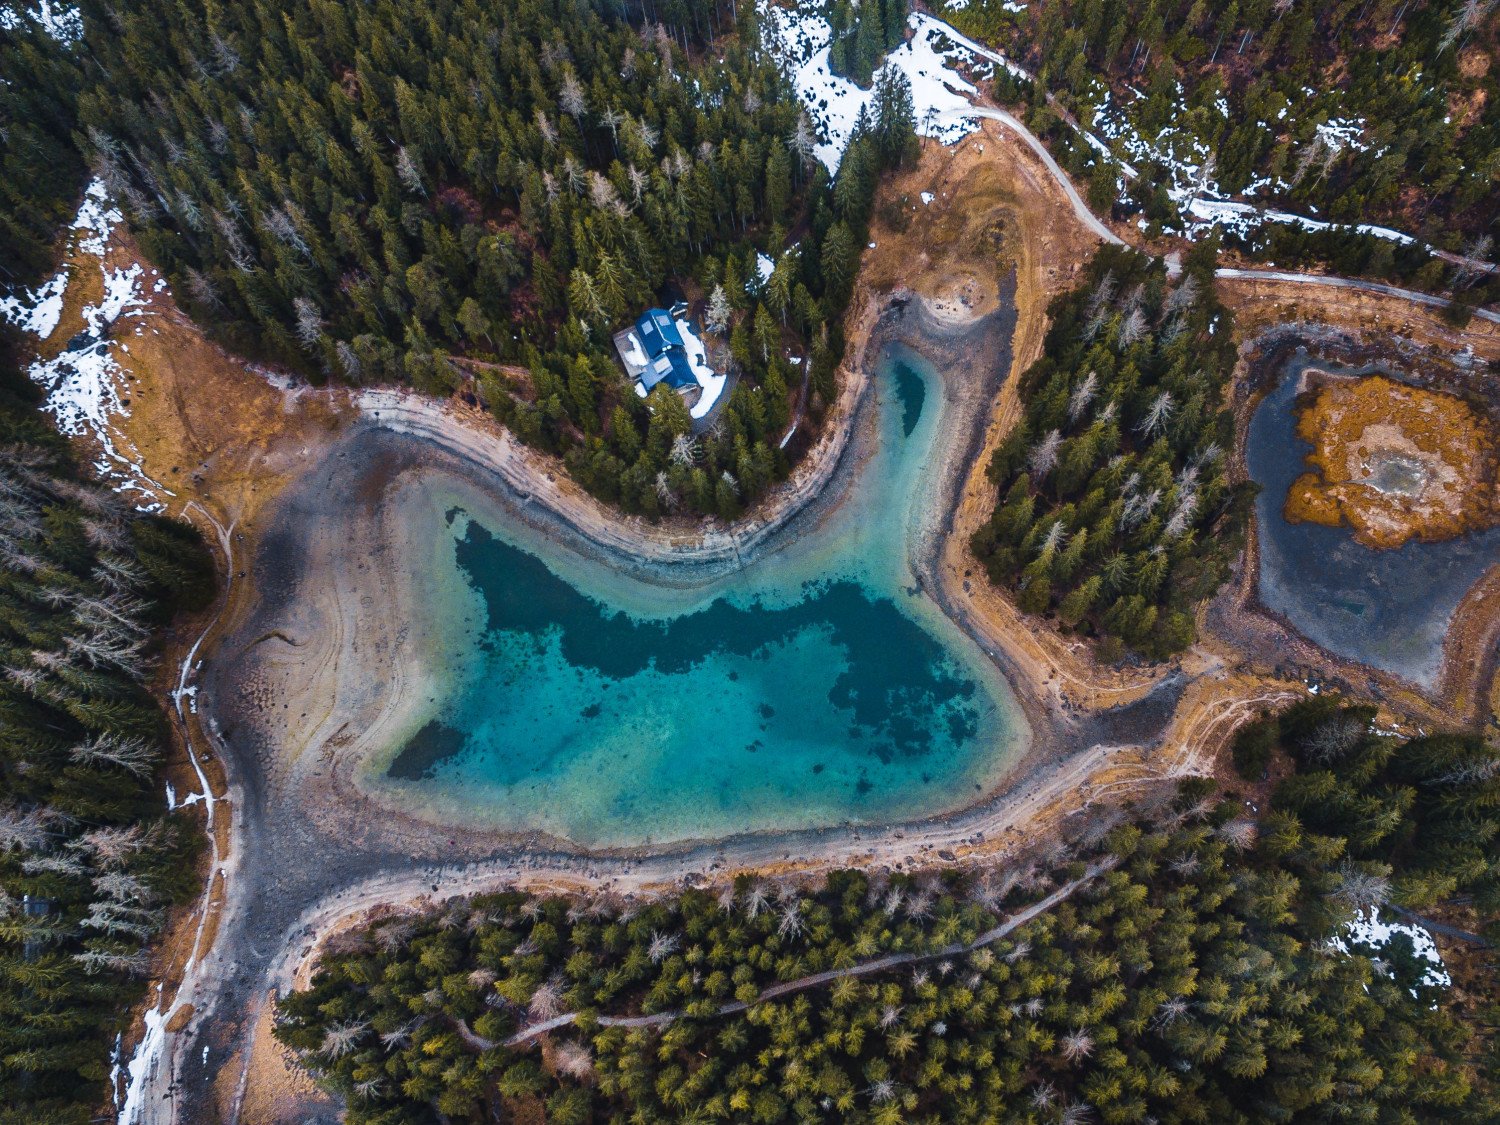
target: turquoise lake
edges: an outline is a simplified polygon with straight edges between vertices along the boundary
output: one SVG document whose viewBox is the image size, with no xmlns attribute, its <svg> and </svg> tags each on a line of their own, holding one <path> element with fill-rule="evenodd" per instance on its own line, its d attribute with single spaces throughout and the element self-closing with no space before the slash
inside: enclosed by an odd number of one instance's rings
<svg viewBox="0 0 1500 1125">
<path fill-rule="evenodd" d="M 486 828 L 546 832 L 586 846 L 630 845 L 749 832 L 916 818 L 968 804 L 985 794 L 1026 747 L 1030 734 L 1008 685 L 994 665 L 923 593 L 911 567 L 912 546 L 940 527 L 938 463 L 947 442 L 941 381 L 925 359 L 893 346 L 874 372 L 876 400 L 860 445 L 864 464 L 835 478 L 849 494 L 779 547 L 728 577 L 692 590 L 646 582 L 576 552 L 501 509 L 478 488 L 441 476 L 400 497 L 415 550 L 410 582 L 422 617 L 429 704 L 390 751 L 368 762 L 361 783 L 419 815 Z"/>
</svg>

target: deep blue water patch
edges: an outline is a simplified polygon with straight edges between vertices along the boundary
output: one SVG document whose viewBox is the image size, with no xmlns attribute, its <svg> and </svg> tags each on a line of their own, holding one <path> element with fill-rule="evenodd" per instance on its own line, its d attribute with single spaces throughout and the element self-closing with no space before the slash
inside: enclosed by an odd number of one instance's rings
<svg viewBox="0 0 1500 1125">
<path fill-rule="evenodd" d="M 927 392 L 926 384 L 917 371 L 911 364 L 902 361 L 899 354 L 893 358 L 892 365 L 896 392 L 901 405 L 903 436 L 910 438 L 920 420 Z"/>
<path fill-rule="evenodd" d="M 945 428 L 936 372 L 921 356 L 893 345 L 874 371 L 878 405 L 862 438 L 873 441 L 850 491 L 775 551 L 753 559 L 700 594 L 665 594 L 598 561 L 574 557 L 471 493 L 438 491 L 409 534 L 432 547 L 417 558 L 416 583 L 438 628 L 439 648 L 429 658 L 430 708 L 412 720 L 421 725 L 377 771 L 409 809 L 504 829 L 548 831 L 588 846 L 721 836 L 762 829 L 888 821 L 948 809 L 986 788 L 1026 742 L 1028 732 L 1000 671 L 929 599 L 910 567 L 909 543 L 937 517 L 931 505 L 936 446 L 963 436 Z"/>
<path fill-rule="evenodd" d="M 486 612 L 484 649 L 518 669 L 531 660 L 543 661 L 554 644 L 570 667 L 595 673 L 601 690 L 649 672 L 681 678 L 713 674 L 705 667 L 712 657 L 765 662 L 810 636 L 833 646 L 844 658 L 825 703 L 846 718 L 851 745 L 886 763 L 896 756 L 928 755 L 941 745 L 962 744 L 976 735 L 975 682 L 955 668 L 942 645 L 887 598 L 874 598 L 852 580 L 807 585 L 802 600 L 787 607 L 739 606 L 721 598 L 699 612 L 666 620 L 638 621 L 623 612 L 612 612 L 553 573 L 540 559 L 499 539 L 472 519 L 457 544 L 457 563 L 469 582 L 481 595 Z M 451 726 L 433 721 L 416 734 L 391 764 L 387 774 L 394 778 L 431 777 L 444 761 L 462 754 L 467 740 Z M 610 722 L 602 696 L 582 703 L 578 716 L 589 721 Z M 762 701 L 753 710 L 763 728 L 776 717 L 777 708 Z"/>
</svg>

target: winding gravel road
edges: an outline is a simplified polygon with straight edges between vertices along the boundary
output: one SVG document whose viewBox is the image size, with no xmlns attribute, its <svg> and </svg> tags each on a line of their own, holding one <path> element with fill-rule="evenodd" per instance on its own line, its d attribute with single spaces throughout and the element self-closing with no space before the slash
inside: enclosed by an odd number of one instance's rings
<svg viewBox="0 0 1500 1125">
<path fill-rule="evenodd" d="M 1041 140 L 1011 113 L 1001 109 L 976 106 L 966 110 L 950 110 L 940 115 L 940 119 L 978 118 L 997 121 L 1016 134 L 1035 154 L 1065 193 L 1078 220 L 1103 241 L 1122 246 L 1127 244 L 1096 215 L 1082 198 L 1070 178 L 1058 164 Z M 1224 280 L 1268 281 L 1321 286 L 1361 291 L 1390 296 L 1437 308 L 1444 308 L 1451 303 L 1442 297 L 1372 281 L 1306 273 L 1286 272 L 1268 269 L 1221 268 L 1215 271 L 1217 277 Z M 1432 253 L 1445 260 L 1488 272 L 1496 271 L 1500 266 L 1433 249 Z M 1500 325 L 1500 313 L 1481 308 L 1474 310 L 1473 316 Z"/>
<path fill-rule="evenodd" d="M 1286 272 L 1264 269 L 1218 268 L 1214 274 L 1219 279 L 1293 283 L 1356 290 L 1385 295 L 1436 308 L 1446 308 L 1450 303 L 1447 299 L 1430 294 L 1372 281 L 1314 274 Z M 1472 316 L 1500 325 L 1500 313 L 1483 308 L 1475 308 Z"/>
</svg>

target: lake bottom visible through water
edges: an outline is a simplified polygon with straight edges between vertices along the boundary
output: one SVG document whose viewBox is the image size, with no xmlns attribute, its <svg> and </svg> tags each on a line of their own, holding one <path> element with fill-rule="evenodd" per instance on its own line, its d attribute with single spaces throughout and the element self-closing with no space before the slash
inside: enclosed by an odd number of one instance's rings
<svg viewBox="0 0 1500 1125">
<path fill-rule="evenodd" d="M 538 537 L 462 490 L 435 488 L 415 508 L 429 526 L 411 532 L 433 545 L 417 585 L 453 639 L 436 658 L 446 689 L 370 781 L 425 814 L 495 829 L 548 832 L 585 845 L 627 844 L 918 817 L 970 803 L 984 794 L 1027 742 L 1025 721 L 996 667 L 923 594 L 910 569 L 907 544 L 930 519 L 930 456 L 943 420 L 943 394 L 932 367 L 906 348 L 892 347 L 877 369 L 876 445 L 837 510 L 781 549 L 699 592 L 663 595 Z"/>
</svg>

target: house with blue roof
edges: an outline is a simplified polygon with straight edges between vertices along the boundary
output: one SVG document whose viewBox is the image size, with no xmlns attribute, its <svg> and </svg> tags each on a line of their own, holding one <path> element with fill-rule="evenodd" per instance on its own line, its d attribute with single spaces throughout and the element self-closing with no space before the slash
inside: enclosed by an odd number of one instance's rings
<svg viewBox="0 0 1500 1125">
<path fill-rule="evenodd" d="M 638 318 L 633 327 L 616 335 L 614 339 L 616 347 L 629 375 L 638 383 L 641 393 L 648 395 L 662 382 L 682 394 L 689 394 L 701 387 L 693 367 L 678 319 L 686 314 L 686 305 L 679 304 L 668 310 L 660 308 L 649 309 Z"/>
<path fill-rule="evenodd" d="M 629 377 L 634 381 L 637 395 L 648 397 L 657 386 L 664 384 L 687 399 L 691 415 L 696 419 L 705 417 L 719 399 L 727 380 L 708 363 L 706 346 L 690 320 L 686 303 L 678 302 L 669 309 L 653 308 L 643 313 L 632 326 L 614 335 L 614 344 Z"/>
</svg>

